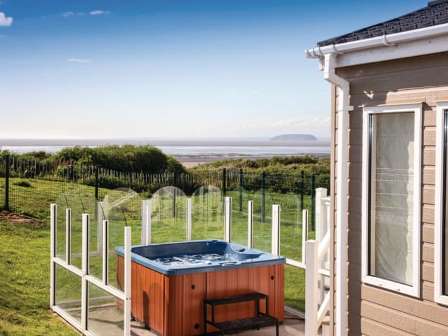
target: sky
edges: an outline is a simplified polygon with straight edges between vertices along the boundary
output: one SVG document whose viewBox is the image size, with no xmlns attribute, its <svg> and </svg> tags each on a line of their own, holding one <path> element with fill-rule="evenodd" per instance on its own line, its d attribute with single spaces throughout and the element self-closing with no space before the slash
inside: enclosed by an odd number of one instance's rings
<svg viewBox="0 0 448 336">
<path fill-rule="evenodd" d="M 329 86 L 323 79 L 316 60 L 305 59 L 304 50 L 315 46 L 316 42 L 395 17 L 425 6 L 428 0 L 379 0 L 373 1 L 353 0 L 115 0 L 0 0 L 0 138 L 155 138 L 266 137 L 287 133 L 311 133 L 321 137 L 329 137 L 330 107 Z"/>
</svg>

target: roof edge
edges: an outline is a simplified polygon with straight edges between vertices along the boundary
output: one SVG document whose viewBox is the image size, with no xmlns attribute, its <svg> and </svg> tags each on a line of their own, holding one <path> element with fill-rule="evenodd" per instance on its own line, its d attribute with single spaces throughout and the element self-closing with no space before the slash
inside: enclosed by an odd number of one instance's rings
<svg viewBox="0 0 448 336">
<path fill-rule="evenodd" d="M 426 39 L 432 37 L 448 34 L 448 23 L 397 33 L 369 38 L 367 39 L 329 45 L 320 47 L 318 46 L 305 50 L 305 53 L 308 58 L 321 58 L 328 54 L 345 54 L 357 51 L 370 49 L 385 46 L 396 46 L 399 44 L 417 40 Z"/>
</svg>

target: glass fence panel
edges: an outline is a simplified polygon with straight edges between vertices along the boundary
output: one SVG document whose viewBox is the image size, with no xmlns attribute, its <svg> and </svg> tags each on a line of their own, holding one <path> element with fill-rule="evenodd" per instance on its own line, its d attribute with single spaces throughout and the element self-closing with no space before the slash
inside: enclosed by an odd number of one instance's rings
<svg viewBox="0 0 448 336">
<path fill-rule="evenodd" d="M 57 226 L 56 229 L 57 233 L 56 237 L 57 249 L 57 256 L 66 261 L 66 242 L 68 237 L 66 229 L 66 210 L 67 208 L 71 210 L 71 224 L 70 247 L 71 252 L 70 257 L 71 264 L 81 269 L 82 259 L 81 261 L 82 238 L 82 214 L 89 214 L 91 223 L 95 221 L 96 211 L 96 202 L 93 196 L 87 193 L 78 192 L 78 190 L 68 186 L 66 192 L 60 194 L 56 202 L 58 206 Z M 91 232 L 89 235 L 90 241 L 96 239 L 96 232 Z"/>
<path fill-rule="evenodd" d="M 186 226 L 187 204 L 187 198 L 184 192 L 180 188 L 169 186 L 160 189 L 154 193 L 151 199 L 151 206 L 152 240 L 154 243 L 182 241 L 186 239 Z"/>
<path fill-rule="evenodd" d="M 79 322 L 81 321 L 81 278 L 75 274 L 56 264 L 55 265 L 55 299 L 56 305 L 64 310 L 68 314 Z"/>
<path fill-rule="evenodd" d="M 241 188 L 237 190 L 228 192 L 228 196 L 232 196 L 232 241 L 243 245 L 247 245 L 248 236 L 248 209 L 249 193 Z"/>
<path fill-rule="evenodd" d="M 254 192 L 251 196 L 253 203 L 253 243 L 255 248 L 268 252 L 271 252 L 271 239 L 272 235 L 271 214 L 272 210 L 270 204 L 267 203 L 266 192 Z"/>
<path fill-rule="evenodd" d="M 132 243 L 135 245 L 141 243 L 141 211 L 142 201 L 138 194 L 129 189 L 115 189 L 106 195 L 100 205 L 100 216 L 108 220 L 108 284 L 116 288 L 122 289 L 118 281 L 122 275 L 123 269 L 117 266 L 118 261 L 117 248 L 124 246 L 124 228 L 129 225 L 132 229 Z M 91 274 L 101 279 L 102 275 L 102 248 L 100 247 L 97 257 L 93 255 L 90 260 L 96 262 L 90 265 Z M 101 247 L 102 242 L 102 224 L 98 226 L 100 237 L 98 243 Z"/>
<path fill-rule="evenodd" d="M 203 239 L 224 239 L 224 197 L 220 188 L 210 185 L 208 186 L 201 187 L 194 192 L 192 196 L 192 240 Z"/>
<path fill-rule="evenodd" d="M 280 253 L 281 255 L 299 262 L 302 261 L 302 230 L 303 232 L 302 214 L 300 206 L 300 198 L 295 194 L 284 194 L 275 197 L 270 201 L 277 202 L 281 205 L 280 224 Z"/>
<path fill-rule="evenodd" d="M 107 292 L 90 283 L 88 285 L 88 298 L 87 321 L 87 330 L 92 333 L 99 336 L 103 335 L 106 336 L 122 336 L 124 331 L 124 305 L 123 301 L 113 296 Z"/>
<path fill-rule="evenodd" d="M 285 265 L 285 305 L 303 312 L 305 312 L 305 270 L 294 266 Z"/>
</svg>

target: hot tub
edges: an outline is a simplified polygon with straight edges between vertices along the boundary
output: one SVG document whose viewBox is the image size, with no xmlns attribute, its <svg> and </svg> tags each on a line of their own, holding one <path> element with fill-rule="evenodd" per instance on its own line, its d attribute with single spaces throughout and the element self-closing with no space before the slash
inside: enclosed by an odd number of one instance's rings
<svg viewBox="0 0 448 336">
<path fill-rule="evenodd" d="M 284 270 L 285 258 L 276 256 L 240 245 L 217 240 L 206 240 L 161 244 L 153 244 L 146 246 L 132 247 L 132 315 L 136 320 L 144 322 L 146 326 L 160 335 L 179 336 L 199 335 L 203 333 L 203 300 L 257 292 L 265 294 L 269 297 L 269 314 L 283 321 L 284 293 Z M 224 306 L 216 310 L 216 321 L 222 321 L 248 317 L 254 314 L 254 305 L 250 303 L 239 303 L 231 306 Z M 123 248 L 119 246 L 116 250 L 118 257 L 117 270 L 118 282 L 122 284 L 123 268 Z M 267 308 L 262 306 L 263 311 Z"/>
</svg>

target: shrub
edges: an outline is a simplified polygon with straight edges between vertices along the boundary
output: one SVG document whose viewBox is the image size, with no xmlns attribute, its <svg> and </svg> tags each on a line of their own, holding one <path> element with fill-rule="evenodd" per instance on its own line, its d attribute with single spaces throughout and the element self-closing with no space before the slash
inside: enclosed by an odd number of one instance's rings
<svg viewBox="0 0 448 336">
<path fill-rule="evenodd" d="M 85 165 L 83 166 L 91 165 L 122 172 L 143 172 L 148 174 L 161 173 L 166 171 L 175 172 L 185 172 L 184 167 L 175 159 L 166 155 L 157 148 L 145 145 L 145 146 L 124 145 L 122 146 L 113 145 L 111 146 L 103 146 L 94 148 L 84 147 L 78 147 L 66 148 L 55 154 L 54 159 L 60 163 L 70 163 L 78 166 Z"/>
</svg>

